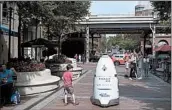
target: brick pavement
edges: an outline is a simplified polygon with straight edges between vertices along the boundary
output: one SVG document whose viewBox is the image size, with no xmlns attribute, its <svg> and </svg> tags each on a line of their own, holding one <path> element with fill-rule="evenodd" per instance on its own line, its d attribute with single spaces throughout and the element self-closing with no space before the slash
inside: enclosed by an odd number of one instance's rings
<svg viewBox="0 0 172 110">
<path fill-rule="evenodd" d="M 120 103 L 118 106 L 114 106 L 106 108 L 102 108 L 98 106 L 92 105 L 90 101 L 90 96 L 92 95 L 93 81 L 93 75 L 96 65 L 96 63 L 88 63 L 83 65 L 79 64 L 80 66 L 89 71 L 88 73 L 81 76 L 81 78 L 76 81 L 75 82 L 75 86 L 74 86 L 77 99 L 80 103 L 78 106 L 74 106 L 71 104 L 67 105 L 69 106 L 64 106 L 63 101 L 63 90 L 61 90 L 52 95 L 35 106 L 31 108 L 31 110 L 35 110 L 39 109 L 46 110 L 67 110 L 65 109 L 74 110 L 99 110 L 103 109 L 108 110 L 160 110 L 170 110 L 171 102 L 170 104 L 171 98 L 171 85 L 168 84 L 164 82 L 160 79 L 152 75 L 151 74 L 149 78 L 140 80 L 134 80 L 132 81 L 127 79 L 123 77 L 125 71 L 123 66 L 116 67 L 118 73 L 119 81 Z M 4 107 L 3 110 L 14 110 L 12 109 L 17 107 Z M 22 108 L 19 110 L 23 110 Z"/>
<path fill-rule="evenodd" d="M 69 106 L 64 106 L 63 101 L 63 92 L 62 92 L 55 96 L 53 100 L 45 105 L 42 109 L 43 110 L 67 110 L 65 109 L 74 110 L 99 110 L 103 109 L 108 110 L 170 110 L 171 106 L 171 86 L 166 83 L 162 81 L 161 81 L 151 74 L 149 78 L 148 78 L 140 80 L 134 80 L 132 81 L 127 79 L 123 77 L 124 73 L 124 68 L 122 67 L 117 67 L 117 71 L 119 76 L 119 84 L 120 100 L 120 104 L 116 106 L 112 106 L 107 108 L 102 108 L 98 106 L 92 105 L 90 101 L 90 96 L 92 95 L 93 81 L 93 75 L 94 71 L 88 73 L 80 80 L 74 85 L 75 91 L 75 93 L 77 97 L 77 100 L 81 103 L 77 106 L 73 106 L 72 104 L 67 105 Z M 34 107 L 31 109 L 34 110 Z"/>
</svg>

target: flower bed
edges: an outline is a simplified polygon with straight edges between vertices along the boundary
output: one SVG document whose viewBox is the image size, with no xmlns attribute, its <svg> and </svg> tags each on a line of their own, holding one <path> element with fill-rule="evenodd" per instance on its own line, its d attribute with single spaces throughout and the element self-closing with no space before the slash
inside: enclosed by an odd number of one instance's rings
<svg viewBox="0 0 172 110">
<path fill-rule="evenodd" d="M 52 76 L 51 73 L 52 72 L 48 69 L 46 69 L 45 64 L 32 60 L 26 59 L 18 60 L 20 59 L 14 59 L 9 62 L 11 62 L 11 66 L 14 67 L 17 72 L 17 80 L 15 84 L 15 85 L 18 89 L 21 95 L 35 95 L 40 93 L 45 92 L 51 91 L 56 89 L 60 86 L 59 85 L 60 78 L 56 76 Z"/>
<path fill-rule="evenodd" d="M 30 72 L 41 71 L 45 69 L 45 64 L 35 61 L 31 60 L 33 61 L 29 60 L 22 60 L 14 59 L 16 60 L 11 60 L 11 65 L 14 69 L 15 68 L 16 71 L 19 72 Z"/>
</svg>

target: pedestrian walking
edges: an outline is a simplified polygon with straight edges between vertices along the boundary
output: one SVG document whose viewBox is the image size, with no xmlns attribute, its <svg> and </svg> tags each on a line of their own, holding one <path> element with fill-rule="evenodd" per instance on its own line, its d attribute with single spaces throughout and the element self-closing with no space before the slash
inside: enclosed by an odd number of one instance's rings
<svg viewBox="0 0 172 110">
<path fill-rule="evenodd" d="M 76 60 L 77 63 L 78 61 L 78 55 L 76 53 L 74 57 Z"/>
<path fill-rule="evenodd" d="M 126 75 L 124 76 L 129 76 L 129 67 L 130 61 L 129 63 L 130 57 L 128 53 L 126 53 L 124 59 L 125 63 Z"/>
<path fill-rule="evenodd" d="M 72 76 L 73 76 L 71 71 L 73 67 L 71 64 L 68 64 L 67 67 L 67 71 L 65 72 L 64 73 L 62 78 L 64 83 L 64 89 L 65 97 L 64 98 L 65 106 L 68 105 L 67 97 L 67 93 L 68 94 L 72 95 L 73 103 L 73 105 L 77 105 L 80 103 L 76 103 L 74 92 L 74 89 L 72 83 Z"/>
<path fill-rule="evenodd" d="M 147 55 L 146 54 L 144 60 L 143 58 L 144 69 L 145 77 L 148 77 L 149 69 L 149 59 Z"/>
<path fill-rule="evenodd" d="M 79 53 L 79 62 L 81 62 L 81 55 Z"/>
<path fill-rule="evenodd" d="M 83 54 L 82 57 L 82 61 L 84 65 L 85 62 L 85 55 Z"/>
<path fill-rule="evenodd" d="M 137 79 L 142 79 L 143 75 L 143 70 L 142 72 L 143 68 L 143 56 L 141 52 L 138 57 L 138 72 L 140 75 L 141 76 Z"/>
<path fill-rule="evenodd" d="M 130 78 L 128 79 L 132 80 L 133 78 L 137 78 L 137 67 L 136 62 L 137 58 L 136 60 L 136 54 L 132 53 L 131 55 L 130 64 L 130 69 L 131 67 L 130 72 L 130 77 L 129 75 Z"/>
</svg>

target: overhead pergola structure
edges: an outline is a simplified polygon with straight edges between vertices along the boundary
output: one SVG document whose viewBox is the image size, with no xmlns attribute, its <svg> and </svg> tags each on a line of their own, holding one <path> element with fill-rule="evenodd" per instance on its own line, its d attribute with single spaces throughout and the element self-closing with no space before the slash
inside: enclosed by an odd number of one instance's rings
<svg viewBox="0 0 172 110">
<path fill-rule="evenodd" d="M 54 42 L 41 38 L 37 38 L 39 39 L 32 40 L 21 44 L 21 47 L 56 47 L 59 45 L 55 43 L 52 43 Z"/>
<path fill-rule="evenodd" d="M 36 48 L 40 48 L 42 51 L 42 47 L 53 48 L 54 47 L 58 47 L 58 44 L 53 42 L 54 41 L 50 41 L 42 38 L 37 38 L 37 39 L 22 43 L 21 46 L 24 50 L 24 47 L 29 47 Z M 36 58 L 37 60 L 37 55 Z M 41 54 L 40 55 L 41 57 Z"/>
<path fill-rule="evenodd" d="M 91 15 L 91 16 L 84 18 L 76 23 L 78 26 L 85 27 L 86 31 L 86 40 L 87 44 L 86 52 L 86 58 L 88 63 L 89 61 L 89 41 L 90 35 L 91 33 L 108 34 L 142 34 L 142 35 L 144 38 L 144 56 L 145 54 L 145 50 L 146 50 L 145 46 L 146 42 L 146 38 L 147 38 L 149 34 L 152 34 L 153 40 L 153 50 L 154 48 L 154 43 L 156 26 L 158 23 L 158 19 L 153 16 L 140 16 L 122 15 Z"/>
</svg>

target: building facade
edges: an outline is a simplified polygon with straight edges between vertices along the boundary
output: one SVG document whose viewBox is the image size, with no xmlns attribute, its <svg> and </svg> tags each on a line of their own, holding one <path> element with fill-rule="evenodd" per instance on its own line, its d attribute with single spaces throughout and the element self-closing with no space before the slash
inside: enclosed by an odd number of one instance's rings
<svg viewBox="0 0 172 110">
<path fill-rule="evenodd" d="M 4 64 L 4 63 L 8 62 L 8 52 L 9 46 L 11 47 L 10 50 L 10 57 L 13 58 L 18 57 L 18 36 L 17 38 L 18 32 L 18 23 L 17 6 L 14 4 L 9 4 L 6 2 L 0 2 L 0 31 L 1 29 L 0 38 L 0 64 Z M 11 45 L 9 45 L 9 28 L 10 26 L 9 25 L 11 19 Z M 10 6 L 12 10 L 12 15 L 10 19 Z"/>
<path fill-rule="evenodd" d="M 153 43 L 152 35 L 149 35 L 149 38 L 146 39 L 146 51 L 148 51 L 148 54 L 152 54 L 153 53 L 153 45 L 154 45 L 154 47 L 158 47 L 162 45 L 171 45 L 171 33 L 165 34 L 161 33 L 157 33 L 157 31 L 155 31 L 155 38 L 154 40 L 155 44 L 153 44 Z M 138 5 L 135 6 L 135 16 L 156 16 L 156 12 L 153 11 L 153 7 L 151 5 L 150 1 L 140 1 L 139 0 Z M 144 42 L 142 37 L 141 44 L 142 49 L 143 51 L 143 46 Z M 157 30 L 161 27 L 156 27 L 155 25 L 155 30 Z"/>
</svg>

